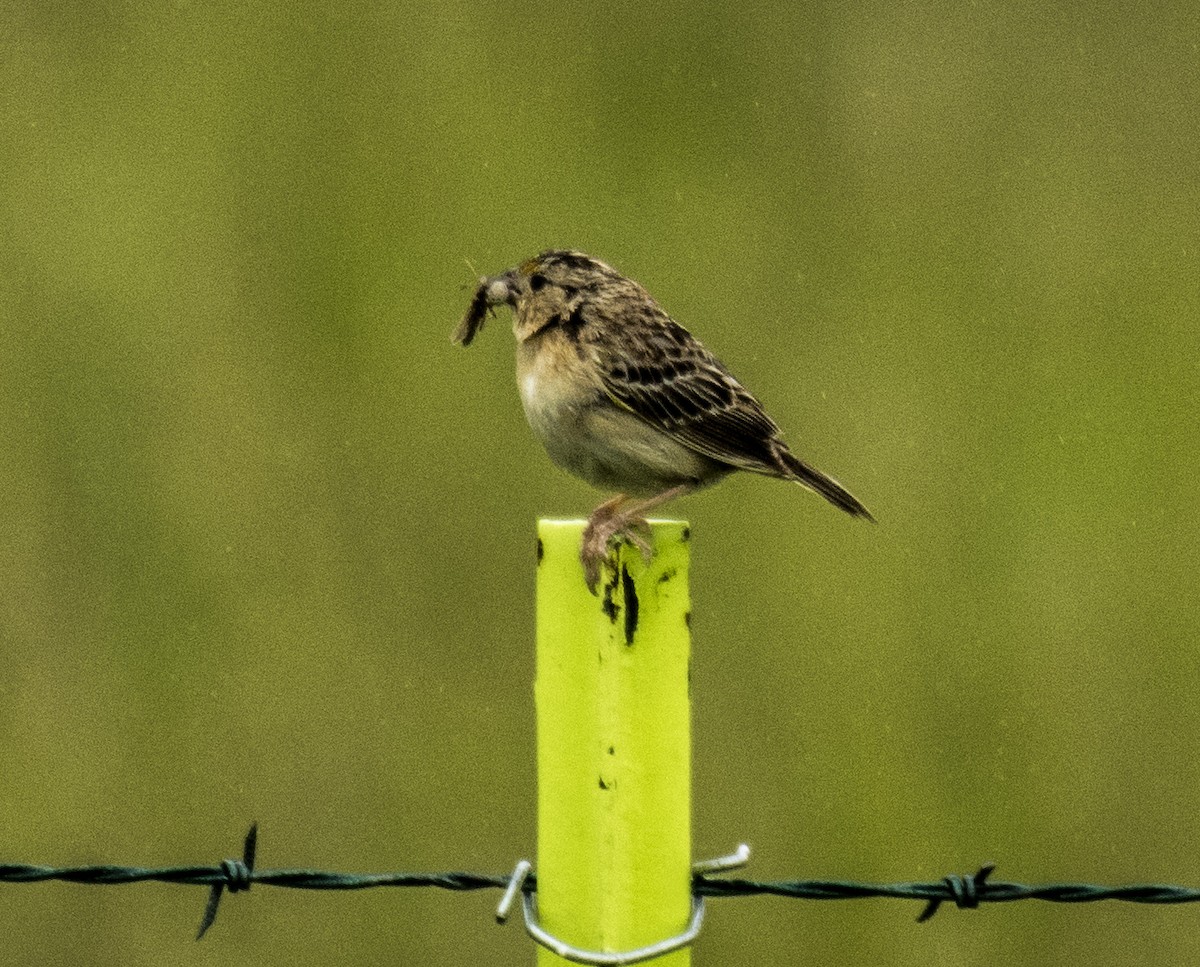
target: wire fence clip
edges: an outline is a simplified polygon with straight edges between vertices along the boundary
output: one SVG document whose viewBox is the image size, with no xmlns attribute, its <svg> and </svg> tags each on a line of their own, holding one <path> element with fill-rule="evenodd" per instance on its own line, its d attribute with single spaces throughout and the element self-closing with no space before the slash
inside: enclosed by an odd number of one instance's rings
<svg viewBox="0 0 1200 967">
<path fill-rule="evenodd" d="M 683 932 L 650 945 L 619 952 L 595 951 L 579 948 L 550 934 L 538 922 L 536 900 L 533 890 L 525 891 L 524 885 L 532 870 L 532 864 L 525 859 L 517 863 L 496 913 L 497 922 L 506 922 L 517 894 L 521 894 L 523 915 L 527 932 L 534 941 L 568 961 L 599 967 L 623 967 L 659 957 L 692 944 L 700 932 L 704 921 L 705 905 L 703 896 L 693 892 L 690 919 Z M 743 867 L 749 861 L 750 851 L 746 844 L 741 844 L 733 855 L 693 863 L 692 872 L 695 877 Z"/>
</svg>

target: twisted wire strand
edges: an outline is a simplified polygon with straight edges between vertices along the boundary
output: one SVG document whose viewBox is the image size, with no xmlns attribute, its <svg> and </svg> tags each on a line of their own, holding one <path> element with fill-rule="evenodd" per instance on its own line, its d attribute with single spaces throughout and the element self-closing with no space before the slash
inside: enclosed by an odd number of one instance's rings
<svg viewBox="0 0 1200 967">
<path fill-rule="evenodd" d="M 115 885 L 145 882 L 158 882 L 209 887 L 210 893 L 197 935 L 199 940 L 214 923 L 223 892 L 240 892 L 256 885 L 312 890 L 356 890 L 389 887 L 470 891 L 509 888 L 512 876 L 462 871 L 424 872 L 344 873 L 309 869 L 256 869 L 257 828 L 254 824 L 246 836 L 241 859 L 227 859 L 215 866 L 136 867 L 113 865 L 58 867 L 0 862 L 0 883 L 33 883 L 53 881 L 95 885 Z M 1103 885 L 1080 883 L 1026 884 L 988 880 L 995 867 L 990 863 L 971 876 L 952 874 L 933 882 L 876 883 L 835 880 L 802 880 L 768 881 L 703 874 L 693 876 L 693 893 L 708 898 L 767 896 L 811 900 L 844 900 L 878 898 L 914 900 L 926 903 L 918 922 L 929 920 L 945 902 L 962 909 L 973 909 L 982 904 L 1034 900 L 1062 903 L 1082 903 L 1108 900 L 1147 904 L 1180 904 L 1200 901 L 1200 888 L 1159 884 Z M 530 874 L 520 888 L 527 893 L 536 892 L 536 875 Z"/>
</svg>

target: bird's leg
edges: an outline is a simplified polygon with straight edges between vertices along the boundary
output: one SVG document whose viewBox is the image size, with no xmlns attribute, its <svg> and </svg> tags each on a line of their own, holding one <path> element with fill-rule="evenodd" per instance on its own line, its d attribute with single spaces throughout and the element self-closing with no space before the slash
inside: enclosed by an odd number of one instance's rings
<svg viewBox="0 0 1200 967">
<path fill-rule="evenodd" d="M 620 528 L 612 526 L 619 507 L 628 498 L 623 494 L 619 494 L 596 507 L 589 517 L 583 533 L 581 552 L 581 559 L 587 584 L 594 595 L 599 580 L 601 563 L 607 556 L 609 543 Z"/>
<path fill-rule="evenodd" d="M 679 484 L 644 500 L 622 507 L 628 499 L 625 495 L 619 495 L 598 506 L 590 516 L 583 535 L 581 558 L 588 587 L 594 594 L 599 580 L 601 562 L 607 558 L 611 542 L 621 537 L 638 548 L 647 564 L 653 555 L 653 548 L 650 526 L 644 515 L 649 511 L 693 489 L 691 484 Z"/>
<path fill-rule="evenodd" d="M 642 553 L 644 561 L 648 564 L 653 554 L 650 525 L 644 515 L 648 512 L 676 498 L 684 495 L 694 489 L 694 484 L 679 484 L 651 497 L 628 506 L 618 511 L 615 516 L 620 522 L 616 534 L 624 537 L 637 547 Z"/>
</svg>

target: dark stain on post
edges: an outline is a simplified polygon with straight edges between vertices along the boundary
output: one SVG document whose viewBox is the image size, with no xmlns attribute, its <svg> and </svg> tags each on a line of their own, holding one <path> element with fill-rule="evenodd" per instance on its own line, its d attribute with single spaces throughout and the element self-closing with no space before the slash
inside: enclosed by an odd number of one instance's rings
<svg viewBox="0 0 1200 967">
<path fill-rule="evenodd" d="M 682 541 L 686 542 L 690 540 L 690 527 L 685 526 L 682 530 Z"/>
<path fill-rule="evenodd" d="M 604 780 L 603 776 L 599 776 L 599 788 L 602 790 L 606 790 L 610 788 L 608 784 Z"/>
<path fill-rule="evenodd" d="M 611 755 L 615 755 L 615 747 L 610 745 L 607 750 L 608 755 L 613 756 Z"/>
<path fill-rule="evenodd" d="M 625 612 L 624 628 L 625 642 L 628 647 L 633 645 L 638 623 L 639 613 L 639 603 L 634 582 L 626 567 L 622 564 L 621 575 L 622 589 Z"/>
<path fill-rule="evenodd" d="M 686 627 L 690 630 L 691 626 L 691 610 L 685 612 L 684 618 Z"/>
<path fill-rule="evenodd" d="M 614 594 L 616 583 L 615 577 L 613 581 L 605 585 L 604 594 L 602 605 L 602 610 L 612 623 L 615 623 L 620 612 L 620 608 L 614 601 Z"/>
<path fill-rule="evenodd" d="M 661 583 L 665 583 L 673 579 L 677 573 L 677 569 L 673 568 L 669 568 L 661 574 L 657 582 Z"/>
<path fill-rule="evenodd" d="M 539 566 L 542 561 L 544 556 L 544 544 L 540 536 L 537 540 L 536 548 L 537 560 Z"/>
</svg>

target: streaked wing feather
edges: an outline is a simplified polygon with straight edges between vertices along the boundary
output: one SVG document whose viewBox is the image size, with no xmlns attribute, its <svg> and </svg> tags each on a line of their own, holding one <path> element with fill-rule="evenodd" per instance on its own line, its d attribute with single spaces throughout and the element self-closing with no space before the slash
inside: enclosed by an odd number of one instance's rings
<svg viewBox="0 0 1200 967">
<path fill-rule="evenodd" d="M 746 470 L 776 474 L 781 472 L 770 443 L 780 432 L 751 394 L 701 344 L 664 314 L 654 327 L 646 330 L 635 351 L 618 352 L 603 344 L 597 347 L 604 386 L 611 398 L 651 424 L 704 455 Z"/>
</svg>

